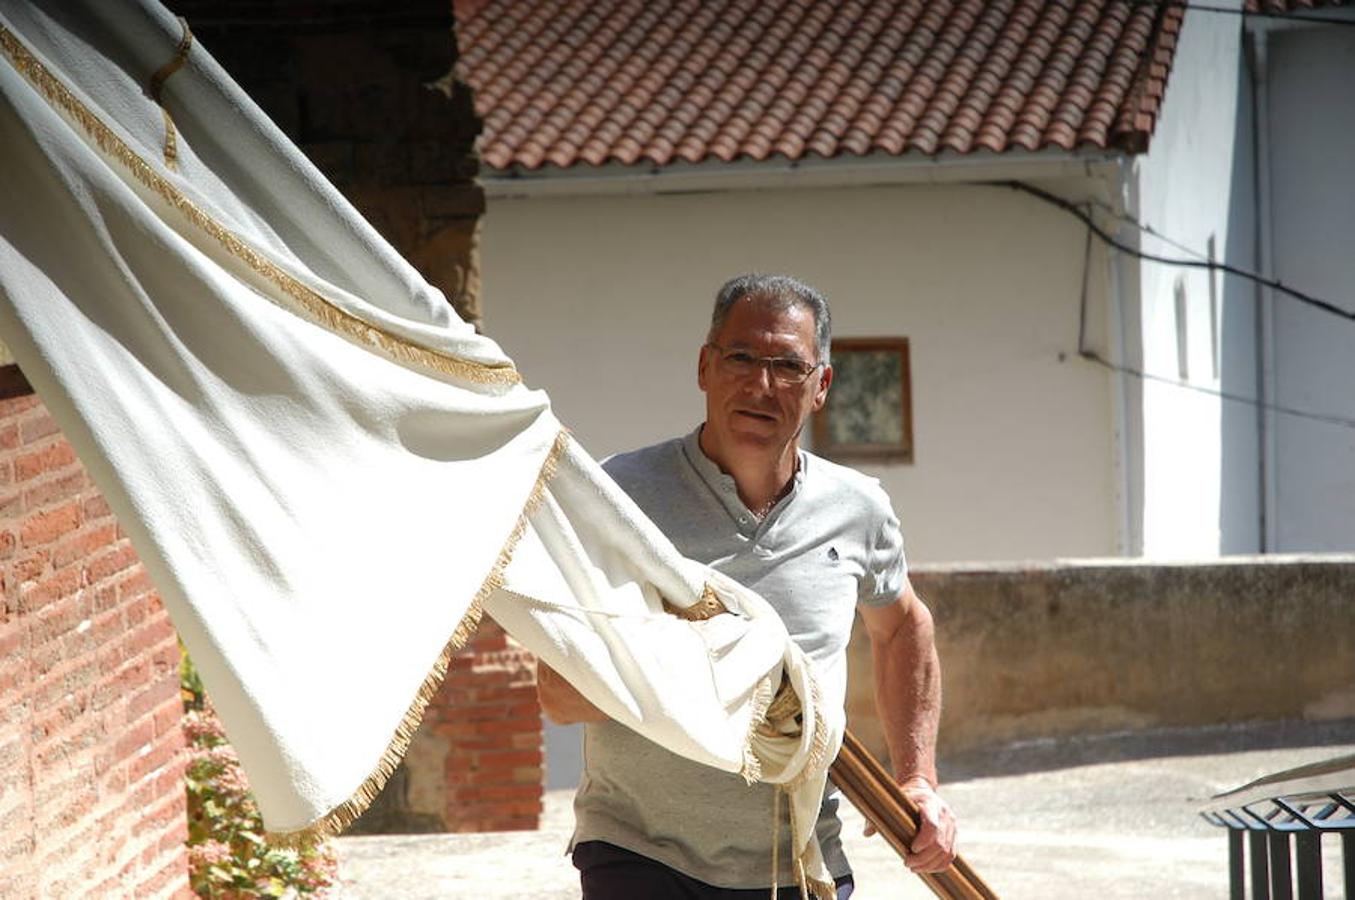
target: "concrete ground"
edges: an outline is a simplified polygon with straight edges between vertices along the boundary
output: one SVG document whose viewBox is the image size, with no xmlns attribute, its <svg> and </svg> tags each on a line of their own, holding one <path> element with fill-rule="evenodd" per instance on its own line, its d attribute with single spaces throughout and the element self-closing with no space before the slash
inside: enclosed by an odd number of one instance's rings
<svg viewBox="0 0 1355 900">
<path fill-rule="evenodd" d="M 1203 729 L 1028 743 L 947 761 L 943 790 L 961 821 L 960 850 L 973 866 L 1003 898 L 1222 898 L 1227 896 L 1226 836 L 1197 816 L 1197 807 L 1212 795 L 1281 769 L 1355 752 L 1355 720 L 1321 725 Z M 336 895 L 345 900 L 427 900 L 456 897 L 562 900 L 579 896 L 576 874 L 563 852 L 572 826 L 569 791 L 548 791 L 540 831 L 459 835 L 365 836 L 338 839 L 342 884 Z M 929 890 L 905 870 L 881 838 L 863 839 L 861 818 L 847 805 L 845 836 L 857 879 L 856 900 L 930 897 Z M 1336 842 L 1324 843 L 1327 897 L 1340 897 L 1340 849 Z"/>
</svg>

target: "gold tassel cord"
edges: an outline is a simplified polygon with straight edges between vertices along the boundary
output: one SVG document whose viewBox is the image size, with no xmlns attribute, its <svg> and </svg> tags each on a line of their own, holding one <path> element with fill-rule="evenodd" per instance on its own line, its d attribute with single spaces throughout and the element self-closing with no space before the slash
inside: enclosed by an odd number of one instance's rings
<svg viewBox="0 0 1355 900">
<path fill-rule="evenodd" d="M 482 364 L 428 348 L 372 324 L 347 311 L 289 273 L 197 205 L 137 153 L 36 58 L 9 29 L 0 24 L 0 49 L 13 67 L 30 82 L 49 103 L 82 129 L 104 155 L 115 161 L 136 180 L 160 198 L 187 221 L 289 299 L 288 305 L 267 294 L 262 294 L 294 314 L 299 313 L 313 323 L 402 364 L 416 366 L 473 383 L 503 386 L 517 385 L 522 380 L 512 364 Z"/>
<path fill-rule="evenodd" d="M 375 769 L 348 799 L 307 827 L 291 832 L 271 832 L 266 836 L 271 844 L 284 847 L 299 847 L 342 832 L 365 811 L 380 792 L 403 758 L 421 722 L 428 705 L 440 687 L 454 655 L 466 646 L 476 631 L 483 616 L 483 604 L 489 594 L 504 584 L 504 572 L 511 561 L 515 548 L 528 527 L 528 520 L 539 506 L 569 441 L 568 431 L 561 429 L 542 465 L 532 490 L 492 569 L 473 598 L 467 610 L 422 683 Z"/>
<path fill-rule="evenodd" d="M 162 100 L 162 93 L 166 80 L 186 64 L 193 41 L 193 36 L 185 18 L 177 17 L 183 32 L 172 59 L 155 72 L 151 77 L 149 85 L 149 92 L 152 99 L 160 106 L 165 126 L 164 156 L 166 165 L 170 170 L 178 171 L 178 157 L 176 131 L 172 116 Z"/>
</svg>

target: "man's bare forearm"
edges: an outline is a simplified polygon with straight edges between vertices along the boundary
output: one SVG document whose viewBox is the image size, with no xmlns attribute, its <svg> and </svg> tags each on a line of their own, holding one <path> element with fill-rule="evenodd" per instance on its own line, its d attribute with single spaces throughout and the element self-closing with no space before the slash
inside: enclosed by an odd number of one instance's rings
<svg viewBox="0 0 1355 900">
<path fill-rule="evenodd" d="M 921 776 L 934 786 L 937 780 L 935 754 L 941 706 L 941 680 L 939 659 L 935 647 L 932 617 L 924 604 L 909 592 L 909 599 L 902 619 L 891 633 L 872 641 L 876 703 L 896 779 L 902 782 L 910 777 Z"/>
<path fill-rule="evenodd" d="M 607 716 L 589 701 L 566 680 L 544 663 L 538 662 L 537 683 L 538 697 L 544 712 L 555 723 L 561 725 L 607 720 Z"/>
</svg>

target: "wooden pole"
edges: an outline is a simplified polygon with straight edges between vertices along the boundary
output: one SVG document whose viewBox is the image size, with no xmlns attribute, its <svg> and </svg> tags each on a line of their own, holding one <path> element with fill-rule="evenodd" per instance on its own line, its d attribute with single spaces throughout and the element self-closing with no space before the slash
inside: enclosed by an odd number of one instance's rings
<svg viewBox="0 0 1355 900">
<path fill-rule="evenodd" d="M 903 858 L 918 831 L 919 811 L 879 762 L 849 730 L 844 736 L 842 749 L 830 769 L 830 777 L 853 804 Z M 917 873 L 935 895 L 945 900 L 998 900 L 998 896 L 978 875 L 962 857 L 957 856 L 952 865 L 940 873 Z"/>
</svg>

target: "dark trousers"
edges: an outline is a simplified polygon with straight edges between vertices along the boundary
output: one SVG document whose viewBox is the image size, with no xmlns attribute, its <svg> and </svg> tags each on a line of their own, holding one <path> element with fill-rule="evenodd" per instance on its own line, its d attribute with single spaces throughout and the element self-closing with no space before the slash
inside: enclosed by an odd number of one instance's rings
<svg viewBox="0 0 1355 900">
<path fill-rule="evenodd" d="M 573 854 L 573 863 L 580 871 L 583 900 L 739 900 L 767 900 L 770 889 L 731 889 L 709 885 L 644 856 L 602 841 L 588 841 L 576 845 Z M 835 880 L 838 900 L 847 900 L 853 892 L 854 883 L 850 874 Z M 800 900 L 800 891 L 796 884 L 778 888 L 777 900 Z"/>
</svg>

